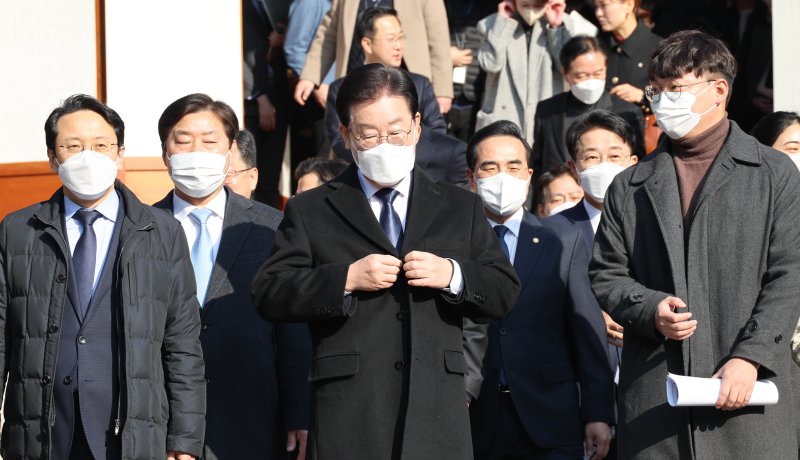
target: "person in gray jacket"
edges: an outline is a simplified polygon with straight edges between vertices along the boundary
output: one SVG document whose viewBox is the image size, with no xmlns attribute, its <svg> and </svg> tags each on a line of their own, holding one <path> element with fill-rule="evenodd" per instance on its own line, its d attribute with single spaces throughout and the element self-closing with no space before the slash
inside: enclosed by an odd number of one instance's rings
<svg viewBox="0 0 800 460">
<path fill-rule="evenodd" d="M 51 113 L 44 125 L 49 163 L 64 185 L 49 199 L 8 215 L 0 225 L 0 388 L 6 388 L 3 429 L 0 455 L 5 459 L 98 459 L 145 458 L 192 459 L 200 456 L 205 428 L 205 379 L 201 347 L 199 309 L 187 243 L 179 224 L 169 214 L 142 204 L 116 177 L 124 151 L 124 123 L 115 111 L 88 95 L 73 95 Z"/>
</svg>

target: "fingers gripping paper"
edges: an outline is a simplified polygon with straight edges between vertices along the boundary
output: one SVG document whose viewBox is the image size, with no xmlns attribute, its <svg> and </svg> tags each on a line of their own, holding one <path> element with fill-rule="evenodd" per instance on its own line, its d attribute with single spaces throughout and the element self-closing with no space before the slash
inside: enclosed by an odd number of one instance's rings
<svg viewBox="0 0 800 460">
<path fill-rule="evenodd" d="M 667 401 L 672 406 L 714 406 L 719 395 L 721 380 L 717 379 L 682 376 L 669 373 L 666 380 Z M 756 382 L 748 405 L 772 405 L 777 403 L 779 398 L 778 389 L 772 381 L 761 380 Z"/>
</svg>

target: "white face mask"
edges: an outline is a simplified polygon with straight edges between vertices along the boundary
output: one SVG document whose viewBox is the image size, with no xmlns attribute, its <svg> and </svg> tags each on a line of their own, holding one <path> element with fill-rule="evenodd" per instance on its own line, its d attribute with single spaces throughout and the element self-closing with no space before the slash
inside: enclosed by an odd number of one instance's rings
<svg viewBox="0 0 800 460">
<path fill-rule="evenodd" d="M 595 104 L 601 97 L 605 89 L 605 81 L 597 79 L 586 79 L 571 86 L 571 94 L 584 104 L 590 105 Z"/>
<path fill-rule="evenodd" d="M 793 161 L 800 171 L 800 153 L 795 153 L 793 154 L 789 154 L 789 158 Z"/>
<path fill-rule="evenodd" d="M 606 162 L 603 162 L 579 172 L 582 187 L 586 193 L 598 202 L 603 202 L 608 188 L 616 175 L 623 171 L 625 167 Z"/>
<path fill-rule="evenodd" d="M 687 91 L 679 92 L 663 93 L 657 102 L 651 103 L 651 108 L 656 118 L 657 123 L 668 137 L 675 140 L 683 138 L 685 136 L 697 126 L 703 116 L 715 108 L 717 104 L 712 105 L 709 109 L 700 114 L 692 111 L 692 107 L 695 103 L 697 99 L 697 95 L 701 94 L 714 85 L 709 85 L 696 95 Z M 672 101 L 668 96 L 677 97 L 677 101 Z"/>
<path fill-rule="evenodd" d="M 533 24 L 544 15 L 546 9 L 542 8 L 537 9 L 535 8 L 518 8 L 518 14 L 529 26 Z"/>
<path fill-rule="evenodd" d="M 495 214 L 501 216 L 507 216 L 512 214 L 518 210 L 527 198 L 528 181 L 513 176 L 503 172 L 490 177 L 476 179 L 477 191 L 485 206 Z"/>
<path fill-rule="evenodd" d="M 559 205 L 554 208 L 549 212 L 548 216 L 552 216 L 571 208 L 575 206 L 578 202 L 566 201 L 565 202 Z"/>
<path fill-rule="evenodd" d="M 170 175 L 175 185 L 180 191 L 193 198 L 202 198 L 210 195 L 222 185 L 226 177 L 227 173 L 225 166 L 230 151 L 224 155 L 213 152 L 192 152 L 169 155 Z"/>
<path fill-rule="evenodd" d="M 351 151 L 359 169 L 364 176 L 381 186 L 391 186 L 397 184 L 409 175 L 413 168 L 415 163 L 414 143 L 416 139 L 416 132 L 412 127 L 414 134 L 414 139 L 410 145 L 397 146 L 384 142 L 371 149 L 360 151 L 355 148 L 355 143 L 351 142 Z"/>
<path fill-rule="evenodd" d="M 58 174 L 63 185 L 81 200 L 92 201 L 100 198 L 112 187 L 116 178 L 118 169 L 117 162 L 106 155 L 89 150 L 85 150 L 67 159 L 64 163 L 59 163 Z"/>
</svg>

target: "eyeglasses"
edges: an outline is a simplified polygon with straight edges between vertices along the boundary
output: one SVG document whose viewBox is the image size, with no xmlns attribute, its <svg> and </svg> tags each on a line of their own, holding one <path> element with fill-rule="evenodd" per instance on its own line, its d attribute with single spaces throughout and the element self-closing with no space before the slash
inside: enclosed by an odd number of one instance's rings
<svg viewBox="0 0 800 460">
<path fill-rule="evenodd" d="M 377 135 L 372 135 L 357 137 L 355 137 L 356 144 L 360 150 L 368 150 L 377 147 L 382 139 L 385 139 L 387 143 L 396 146 L 400 146 L 404 145 L 413 127 L 413 121 L 410 129 L 406 131 L 399 130 L 390 132 L 385 136 Z"/>
<path fill-rule="evenodd" d="M 240 174 L 246 171 L 250 170 L 255 169 L 255 165 L 254 167 L 245 168 L 240 170 L 229 170 L 226 176 L 229 179 L 234 179 Z"/>
<path fill-rule="evenodd" d="M 87 149 L 91 150 L 98 153 L 106 153 L 110 151 L 113 146 L 119 145 L 115 143 L 95 142 L 91 144 L 84 145 L 77 142 L 71 142 L 64 145 L 60 145 L 57 147 L 71 154 L 79 153 Z"/>
<path fill-rule="evenodd" d="M 668 92 L 652 84 L 648 84 L 645 88 L 645 96 L 650 103 L 655 103 L 659 102 L 662 94 L 666 94 L 666 96 L 670 101 L 674 102 L 678 100 L 683 91 L 683 88 L 691 87 L 703 83 L 716 82 L 716 79 L 714 79 L 683 85 L 673 85 Z"/>
<path fill-rule="evenodd" d="M 388 45 L 402 44 L 407 38 L 407 34 L 402 34 L 392 38 L 382 38 L 368 37 L 373 41 L 382 42 Z"/>
</svg>

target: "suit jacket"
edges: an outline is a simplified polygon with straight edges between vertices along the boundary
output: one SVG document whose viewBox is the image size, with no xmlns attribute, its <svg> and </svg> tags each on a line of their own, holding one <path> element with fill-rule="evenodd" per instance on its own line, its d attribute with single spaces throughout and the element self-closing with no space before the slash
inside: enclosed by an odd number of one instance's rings
<svg viewBox="0 0 800 460">
<path fill-rule="evenodd" d="M 509 120 L 519 125 L 525 138 L 532 145 L 534 138 L 534 116 L 538 102 L 563 91 L 563 80 L 558 65 L 551 56 L 558 56 L 564 43 L 577 34 L 591 32 L 590 36 L 596 34 L 596 28 L 579 16 L 565 15 L 563 25 L 557 32 L 558 40 L 553 40 L 546 31 L 546 19 L 542 18 L 534 24 L 529 46 L 527 42 L 525 30 L 516 19 L 506 18 L 495 13 L 478 22 L 478 29 L 483 39 L 477 58 L 481 68 L 487 73 L 482 104 L 476 120 L 476 130 L 499 120 Z"/>
<path fill-rule="evenodd" d="M 620 459 L 672 458 L 794 458 L 798 451 L 791 404 L 794 388 L 790 383 L 790 338 L 800 313 L 797 300 L 800 295 L 800 253 L 796 248 L 800 237 L 800 200 L 800 173 L 787 156 L 757 142 L 731 121 L 730 133 L 702 183 L 690 228 L 684 229 L 678 181 L 671 153 L 671 141 L 665 140 L 643 161 L 617 175 L 607 192 L 589 273 L 600 304 L 626 331 L 620 372 L 618 440 Z M 734 411 L 720 411 L 712 407 L 668 407 L 664 378 L 667 372 L 708 378 L 733 356 L 759 363 L 758 378 L 769 378 L 777 385 L 781 398 L 776 405 L 747 407 Z M 656 307 L 668 295 L 682 298 L 698 324 L 693 336 L 683 341 L 665 340 L 653 326 Z"/>
<path fill-rule="evenodd" d="M 203 458 L 207 459 L 246 458 L 285 458 L 286 430 L 308 428 L 310 413 L 310 386 L 307 381 L 310 364 L 310 339 L 306 324 L 272 324 L 260 318 L 253 304 L 249 288 L 252 278 L 268 256 L 281 215 L 279 211 L 257 202 L 243 198 L 226 188 L 227 197 L 222 235 L 205 302 L 201 311 L 201 342 L 203 347 L 208 386 L 206 435 Z M 173 197 L 171 192 L 155 206 L 172 212 Z"/>
<path fill-rule="evenodd" d="M 518 294 L 518 282 L 491 229 L 483 217 L 483 204 L 478 196 L 461 188 L 435 181 L 419 169 L 414 169 L 402 246 L 399 253 L 388 240 L 371 209 L 359 181 L 355 165 L 335 180 L 289 199 L 272 254 L 253 282 L 253 293 L 261 315 L 269 320 L 309 320 L 314 354 L 311 376 L 314 388 L 314 417 L 312 449 L 320 459 L 472 459 L 471 442 L 464 388 L 465 361 L 462 350 L 462 321 L 464 316 L 483 323 L 504 315 Z M 425 251 L 455 260 L 461 268 L 465 285 L 458 297 L 438 289 L 409 287 L 402 273 L 391 288 L 374 292 L 355 291 L 348 297 L 343 296 L 349 265 L 370 254 L 386 254 L 402 259 L 413 250 Z"/>
<path fill-rule="evenodd" d="M 450 45 L 446 11 L 442 0 L 394 0 L 394 7 L 398 13 L 398 18 L 407 37 L 405 44 L 406 54 L 403 60 L 410 71 L 423 75 L 431 79 L 435 94 L 442 97 L 453 97 L 452 76 L 452 61 L 450 57 Z M 307 55 L 301 78 L 320 84 L 334 62 L 339 63 L 336 67 L 336 78 L 341 78 L 345 76 L 356 23 L 359 0 L 333 0 L 331 7 L 320 25 Z"/>
<path fill-rule="evenodd" d="M 566 123 L 566 114 L 568 107 L 578 113 L 587 113 L 592 110 L 599 109 L 609 110 L 621 116 L 633 127 L 637 144 L 633 146 L 633 153 L 641 158 L 645 154 L 643 130 L 643 120 L 640 109 L 636 106 L 610 94 L 606 91 L 594 105 L 586 105 L 575 98 L 570 91 L 566 91 L 538 103 L 535 115 L 533 153 L 534 151 L 534 169 L 536 174 L 540 175 L 567 161 L 571 158 L 566 145 L 565 135 L 570 125 Z"/>
<path fill-rule="evenodd" d="M 514 267 L 522 285 L 520 295 L 511 312 L 489 325 L 489 346 L 484 361 L 484 385 L 479 398 L 470 408 L 476 454 L 491 449 L 496 430 L 503 428 L 496 423 L 501 404 L 498 388 L 500 367 L 504 368 L 511 399 L 530 438 L 543 448 L 580 444 L 583 439 L 583 424 L 592 421 L 614 423 L 612 377 L 607 363 L 604 321 L 590 287 L 587 270 L 589 255 L 580 234 L 567 224 L 542 220 L 525 211 L 520 229 Z"/>
<path fill-rule="evenodd" d="M 615 86 L 626 83 L 643 90 L 648 82 L 648 68 L 652 55 L 662 38 L 652 32 L 643 22 L 639 21 L 632 34 L 622 43 L 618 43 L 612 33 L 602 33 L 599 37 L 600 41 L 606 48 L 608 57 L 607 68 L 607 86 L 609 90 Z M 639 106 L 646 114 L 650 111 L 648 102 L 644 99 Z"/>
</svg>

